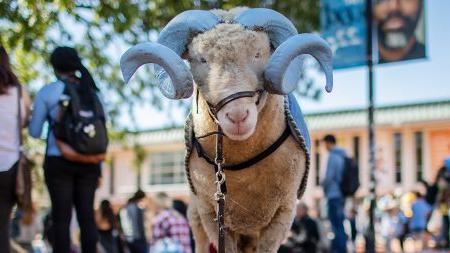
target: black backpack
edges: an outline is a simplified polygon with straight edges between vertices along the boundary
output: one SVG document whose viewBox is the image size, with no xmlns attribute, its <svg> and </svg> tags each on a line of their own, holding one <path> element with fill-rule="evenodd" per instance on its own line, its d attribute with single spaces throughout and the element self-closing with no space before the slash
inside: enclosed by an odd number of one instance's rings
<svg viewBox="0 0 450 253">
<path fill-rule="evenodd" d="M 56 138 L 66 143 L 76 151 L 83 154 L 102 154 L 106 152 L 108 144 L 108 139 L 105 116 L 102 104 L 96 92 L 93 88 L 86 89 L 82 89 L 76 80 L 68 79 L 63 79 L 65 87 L 59 103 L 59 113 L 57 118 L 53 125 L 54 134 Z"/>
<path fill-rule="evenodd" d="M 344 168 L 342 172 L 342 178 L 340 186 L 341 191 L 344 196 L 353 196 L 358 189 L 360 185 L 359 176 L 359 168 L 355 160 L 349 157 L 345 156 L 344 159 Z"/>
</svg>

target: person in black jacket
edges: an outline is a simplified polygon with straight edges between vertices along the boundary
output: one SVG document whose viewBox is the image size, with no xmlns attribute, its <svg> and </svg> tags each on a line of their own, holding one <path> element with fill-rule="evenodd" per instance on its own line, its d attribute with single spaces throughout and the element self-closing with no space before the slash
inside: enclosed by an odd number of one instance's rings
<svg viewBox="0 0 450 253">
<path fill-rule="evenodd" d="M 291 229 L 292 233 L 291 240 L 294 246 L 292 252 L 313 253 L 317 252 L 317 245 L 320 240 L 320 237 L 318 227 L 316 221 L 309 216 L 308 211 L 308 206 L 304 203 L 299 203 L 297 207 L 297 213 L 295 218 Z"/>
</svg>

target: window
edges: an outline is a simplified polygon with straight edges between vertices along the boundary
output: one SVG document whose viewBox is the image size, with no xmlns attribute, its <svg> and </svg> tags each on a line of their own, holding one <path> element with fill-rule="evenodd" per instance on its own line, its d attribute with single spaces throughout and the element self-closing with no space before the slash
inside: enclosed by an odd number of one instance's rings
<svg viewBox="0 0 450 253">
<path fill-rule="evenodd" d="M 360 163 L 360 137 L 356 136 L 354 137 L 353 138 L 353 153 L 354 159 L 357 165 L 361 164 Z"/>
<path fill-rule="evenodd" d="M 149 183 L 150 185 L 169 184 L 177 184 L 185 182 L 185 170 L 184 163 L 185 157 L 184 152 L 162 152 L 158 153 L 151 153 L 149 159 L 150 157 L 150 164 Z"/>
<path fill-rule="evenodd" d="M 316 140 L 315 143 L 315 178 L 315 182 L 316 186 L 319 186 L 320 184 L 320 140 Z"/>
<path fill-rule="evenodd" d="M 416 177 L 417 181 L 423 180 L 423 136 L 422 132 L 416 132 L 415 135 L 415 152 L 416 172 Z"/>
<path fill-rule="evenodd" d="M 402 135 L 399 133 L 395 133 L 394 136 L 394 160 L 395 178 L 395 182 L 397 183 L 401 183 L 402 181 Z"/>
</svg>

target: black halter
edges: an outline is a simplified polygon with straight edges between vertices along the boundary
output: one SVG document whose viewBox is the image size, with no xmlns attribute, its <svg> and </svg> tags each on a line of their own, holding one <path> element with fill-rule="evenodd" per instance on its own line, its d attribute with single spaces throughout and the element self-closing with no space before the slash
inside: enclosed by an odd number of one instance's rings
<svg viewBox="0 0 450 253">
<path fill-rule="evenodd" d="M 217 113 L 227 104 L 237 99 L 245 97 L 253 97 L 258 94 L 256 105 L 260 103 L 261 98 L 266 91 L 262 89 L 252 91 L 246 91 L 238 92 L 226 97 L 220 101 L 215 105 L 207 102 L 209 115 L 216 123 L 218 126 L 218 131 L 208 133 L 202 136 L 193 137 L 193 144 L 196 148 L 198 156 L 202 158 L 211 165 L 215 166 L 216 164 L 215 158 L 209 157 L 205 150 L 198 140 L 212 135 L 217 135 L 222 137 L 224 134 L 219 126 L 219 122 L 217 118 Z M 280 147 L 289 136 L 290 132 L 288 126 L 275 142 L 263 151 L 255 156 L 246 161 L 236 164 L 223 164 L 222 167 L 225 170 L 230 170 L 235 171 L 244 169 L 250 167 L 264 159 L 270 155 Z M 199 92 L 197 89 L 197 105 L 198 103 Z"/>
<path fill-rule="evenodd" d="M 208 112 L 211 117 L 216 123 L 217 125 L 219 122 L 217 116 L 217 114 L 224 106 L 233 101 L 244 97 L 253 97 L 258 94 L 258 98 L 256 102 L 256 105 L 258 105 L 262 96 L 265 92 L 265 90 L 261 89 L 257 89 L 259 90 L 251 91 L 245 91 L 234 93 L 228 96 L 221 100 L 215 105 L 214 105 L 209 102 L 207 102 L 208 108 Z M 198 112 L 198 105 L 199 91 L 197 88 L 196 104 L 197 102 L 197 114 Z M 208 135 L 201 137 L 197 138 L 201 138 L 209 136 L 213 134 L 217 134 L 217 132 L 213 132 L 211 133 L 206 134 Z"/>
</svg>

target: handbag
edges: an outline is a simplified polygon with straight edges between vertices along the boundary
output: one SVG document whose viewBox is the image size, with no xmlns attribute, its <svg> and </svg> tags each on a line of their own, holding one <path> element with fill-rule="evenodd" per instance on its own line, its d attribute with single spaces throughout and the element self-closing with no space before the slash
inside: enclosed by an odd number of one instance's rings
<svg viewBox="0 0 450 253">
<path fill-rule="evenodd" d="M 24 211 L 24 212 L 28 212 L 32 210 L 32 177 L 31 172 L 32 166 L 32 162 L 26 155 L 24 151 L 22 128 L 22 114 L 21 105 L 22 93 L 22 89 L 20 84 L 18 84 L 18 97 L 17 101 L 18 115 L 17 120 L 18 124 L 19 142 L 19 158 L 17 171 L 16 184 L 16 194 L 18 207 Z"/>
</svg>

